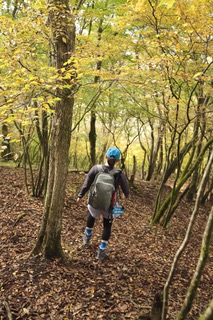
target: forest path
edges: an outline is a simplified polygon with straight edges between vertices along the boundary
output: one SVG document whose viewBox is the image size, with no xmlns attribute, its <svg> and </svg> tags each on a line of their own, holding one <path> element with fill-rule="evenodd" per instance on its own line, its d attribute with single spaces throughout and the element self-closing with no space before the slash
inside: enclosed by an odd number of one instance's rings
<svg viewBox="0 0 213 320">
<path fill-rule="evenodd" d="M 102 221 L 98 220 L 95 225 L 91 245 L 86 248 L 82 246 L 82 237 L 85 227 L 87 213 L 86 203 L 78 208 L 75 203 L 77 194 L 85 177 L 85 174 L 69 173 L 63 219 L 63 227 L 62 236 L 64 250 L 70 259 L 70 263 L 64 264 L 57 260 L 49 262 L 40 257 L 28 257 L 35 243 L 41 221 L 43 205 L 41 200 L 32 198 L 27 194 L 24 179 L 24 171 L 19 168 L 0 167 L 0 241 L 0 275 L 1 279 L 0 320 L 6 319 L 6 306 L 10 309 L 13 319 L 26 319 L 77 320 L 96 319 L 111 320 L 138 319 L 140 314 L 149 312 L 155 293 L 162 289 L 169 272 L 174 255 L 183 240 L 193 206 L 183 201 L 166 231 L 159 226 L 151 226 L 150 221 L 152 215 L 157 188 L 153 183 L 145 182 L 137 182 L 135 188 L 126 204 L 124 216 L 114 220 L 112 234 L 108 247 L 109 260 L 99 261 L 95 259 L 102 232 Z M 190 241 L 179 262 L 170 291 L 168 320 L 174 319 L 182 303 L 199 256 L 202 236 L 209 211 L 209 207 L 202 207 L 196 221 Z M 204 271 L 192 309 L 187 319 L 194 320 L 207 307 L 213 291 L 213 257 L 211 249 L 209 259 Z"/>
</svg>

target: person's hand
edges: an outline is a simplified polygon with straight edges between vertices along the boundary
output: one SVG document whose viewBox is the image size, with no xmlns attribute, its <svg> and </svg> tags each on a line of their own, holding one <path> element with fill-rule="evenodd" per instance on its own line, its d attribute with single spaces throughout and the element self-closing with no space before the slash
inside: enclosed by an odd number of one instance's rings
<svg viewBox="0 0 213 320">
<path fill-rule="evenodd" d="M 76 203 L 78 205 L 80 205 L 82 203 L 83 199 L 84 198 L 77 198 Z"/>
<path fill-rule="evenodd" d="M 127 199 L 123 193 L 121 197 L 122 201 L 126 201 Z"/>
<path fill-rule="evenodd" d="M 123 206 L 125 206 L 127 199 L 123 193 L 121 196 L 121 203 L 119 203 Z"/>
</svg>

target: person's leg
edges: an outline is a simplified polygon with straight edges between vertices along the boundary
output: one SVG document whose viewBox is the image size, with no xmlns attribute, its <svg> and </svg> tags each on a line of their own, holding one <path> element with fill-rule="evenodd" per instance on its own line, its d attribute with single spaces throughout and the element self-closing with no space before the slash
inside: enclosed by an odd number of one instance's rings
<svg viewBox="0 0 213 320">
<path fill-rule="evenodd" d="M 103 228 L 102 239 L 99 248 L 97 258 L 102 260 L 106 258 L 106 250 L 109 238 L 110 238 L 112 225 L 112 220 L 110 219 L 103 218 Z"/>
<path fill-rule="evenodd" d="M 103 218 L 103 227 L 102 240 L 104 241 L 108 241 L 110 237 L 111 233 L 112 224 L 112 220 L 111 219 Z"/>
<path fill-rule="evenodd" d="M 88 231 L 87 234 L 91 234 L 92 232 L 93 227 L 95 222 L 95 219 L 90 213 L 89 211 L 88 214 L 86 226 L 86 232 L 88 229 L 89 233 Z"/>
<path fill-rule="evenodd" d="M 83 237 L 83 244 L 88 244 L 90 241 L 92 235 L 92 231 L 95 221 L 95 219 L 90 213 L 89 211 L 88 214 L 86 225 L 85 233 Z"/>
</svg>

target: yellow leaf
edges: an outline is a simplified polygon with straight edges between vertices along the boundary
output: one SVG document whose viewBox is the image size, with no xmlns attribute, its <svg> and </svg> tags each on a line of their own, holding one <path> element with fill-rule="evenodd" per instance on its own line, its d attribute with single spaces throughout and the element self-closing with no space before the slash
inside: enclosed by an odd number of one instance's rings
<svg viewBox="0 0 213 320">
<path fill-rule="evenodd" d="M 158 6 L 162 6 L 165 5 L 168 9 L 172 8 L 175 2 L 175 0 L 161 0 Z"/>
<path fill-rule="evenodd" d="M 204 73 L 201 72 L 196 73 L 193 77 L 193 79 L 195 79 L 199 77 Z"/>
<path fill-rule="evenodd" d="M 24 315 L 30 314 L 28 313 L 30 312 L 29 309 L 25 308 L 23 308 L 23 311 Z"/>
<path fill-rule="evenodd" d="M 95 288 L 93 286 L 91 289 L 91 294 L 93 298 L 94 296 Z"/>
</svg>

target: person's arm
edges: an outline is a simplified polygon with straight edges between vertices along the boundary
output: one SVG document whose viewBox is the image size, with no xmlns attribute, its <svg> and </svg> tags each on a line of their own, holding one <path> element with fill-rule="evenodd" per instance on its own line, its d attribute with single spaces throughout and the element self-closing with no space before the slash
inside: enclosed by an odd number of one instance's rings
<svg viewBox="0 0 213 320">
<path fill-rule="evenodd" d="M 97 173 L 98 173 L 98 169 L 96 164 L 95 166 L 92 167 L 88 173 L 86 178 L 80 191 L 78 195 L 78 197 L 76 203 L 79 204 L 82 202 L 82 199 L 87 192 L 90 188 L 94 180 Z"/>
<path fill-rule="evenodd" d="M 122 172 L 121 171 L 120 178 L 120 183 L 119 183 L 121 187 L 123 193 L 126 199 L 127 197 L 128 199 L 129 193 L 129 184 L 125 174 Z"/>
</svg>

